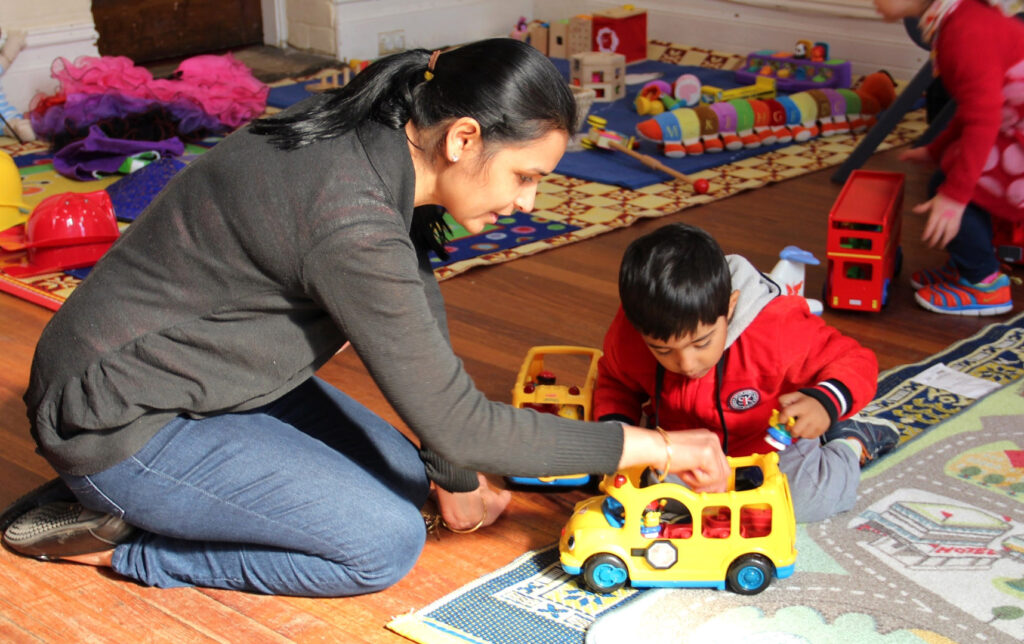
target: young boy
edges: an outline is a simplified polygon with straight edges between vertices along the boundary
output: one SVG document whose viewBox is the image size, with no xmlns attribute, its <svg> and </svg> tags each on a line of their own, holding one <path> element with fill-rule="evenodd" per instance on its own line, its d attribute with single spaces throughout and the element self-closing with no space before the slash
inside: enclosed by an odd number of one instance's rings
<svg viewBox="0 0 1024 644">
<path fill-rule="evenodd" d="M 649 424 L 671 430 L 706 428 L 719 433 L 726 455 L 739 456 L 776 450 L 765 439 L 772 409 L 778 409 L 781 423 L 793 419 L 792 444 L 780 453 L 780 469 L 788 475 L 797 521 L 816 521 L 851 508 L 855 502 L 861 466 L 896 446 L 899 430 L 886 420 L 851 417 L 875 394 L 878 369 L 874 354 L 811 314 L 802 296 L 782 296 L 778 287 L 739 255 L 725 256 L 716 242 L 703 230 L 684 224 L 669 224 L 634 241 L 625 252 L 619 274 L 620 309 L 606 335 L 594 399 L 595 417 L 638 424 L 644 414 Z"/>
</svg>

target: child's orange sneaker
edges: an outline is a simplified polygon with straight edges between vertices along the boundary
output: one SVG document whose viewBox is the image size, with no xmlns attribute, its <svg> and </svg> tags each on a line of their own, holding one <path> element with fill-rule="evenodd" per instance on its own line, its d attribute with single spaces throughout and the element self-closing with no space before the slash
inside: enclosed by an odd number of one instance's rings
<svg viewBox="0 0 1024 644">
<path fill-rule="evenodd" d="M 1001 273 L 996 280 L 989 284 L 981 283 L 973 284 L 961 277 L 957 281 L 945 283 L 939 282 L 919 289 L 915 295 L 915 299 L 923 308 L 939 313 L 966 316 L 987 316 L 1003 314 L 1012 310 L 1009 276 Z"/>
<path fill-rule="evenodd" d="M 912 287 L 916 290 L 938 283 L 950 283 L 955 282 L 960 279 L 960 275 L 959 271 L 952 261 L 947 261 L 944 265 L 936 269 L 924 269 L 914 272 L 911 276 L 910 280 Z"/>
</svg>

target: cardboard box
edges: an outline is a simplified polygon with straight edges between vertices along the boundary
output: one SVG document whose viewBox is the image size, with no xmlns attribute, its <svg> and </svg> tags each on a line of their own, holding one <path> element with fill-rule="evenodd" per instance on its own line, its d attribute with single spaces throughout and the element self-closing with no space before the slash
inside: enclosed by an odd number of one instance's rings
<svg viewBox="0 0 1024 644">
<path fill-rule="evenodd" d="M 546 56 L 550 55 L 549 52 L 549 28 L 547 24 L 539 21 L 533 21 L 528 28 L 527 42 Z"/>
</svg>

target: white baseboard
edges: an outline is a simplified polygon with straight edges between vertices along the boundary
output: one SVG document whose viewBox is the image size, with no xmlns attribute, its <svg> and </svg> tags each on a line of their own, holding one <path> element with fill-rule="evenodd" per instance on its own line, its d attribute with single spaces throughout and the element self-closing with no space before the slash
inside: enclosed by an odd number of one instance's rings
<svg viewBox="0 0 1024 644">
<path fill-rule="evenodd" d="M 0 80 L 10 103 L 23 112 L 28 110 L 32 98 L 38 93 L 51 94 L 57 90 L 59 84 L 51 76 L 51 66 L 59 56 L 72 60 L 82 56 L 98 56 L 97 42 L 98 36 L 93 23 L 53 27 L 28 28 L 26 35 L 26 46 Z"/>
</svg>

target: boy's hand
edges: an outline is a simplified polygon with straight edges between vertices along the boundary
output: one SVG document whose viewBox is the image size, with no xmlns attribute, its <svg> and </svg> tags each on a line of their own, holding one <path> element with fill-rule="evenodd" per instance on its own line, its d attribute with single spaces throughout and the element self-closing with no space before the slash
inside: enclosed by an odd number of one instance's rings
<svg viewBox="0 0 1024 644">
<path fill-rule="evenodd" d="M 933 198 L 921 204 L 914 206 L 913 211 L 918 214 L 929 214 L 922 239 L 930 248 L 944 248 L 956 236 L 960 229 L 963 213 L 967 204 L 955 201 L 946 197 L 939 193 Z"/>
<path fill-rule="evenodd" d="M 823 434 L 829 427 L 831 423 L 829 415 L 823 405 L 813 398 L 800 392 L 793 392 L 779 396 L 780 411 L 779 421 L 787 424 L 790 418 L 795 419 L 795 424 L 789 430 L 793 438 L 816 438 Z"/>
</svg>

